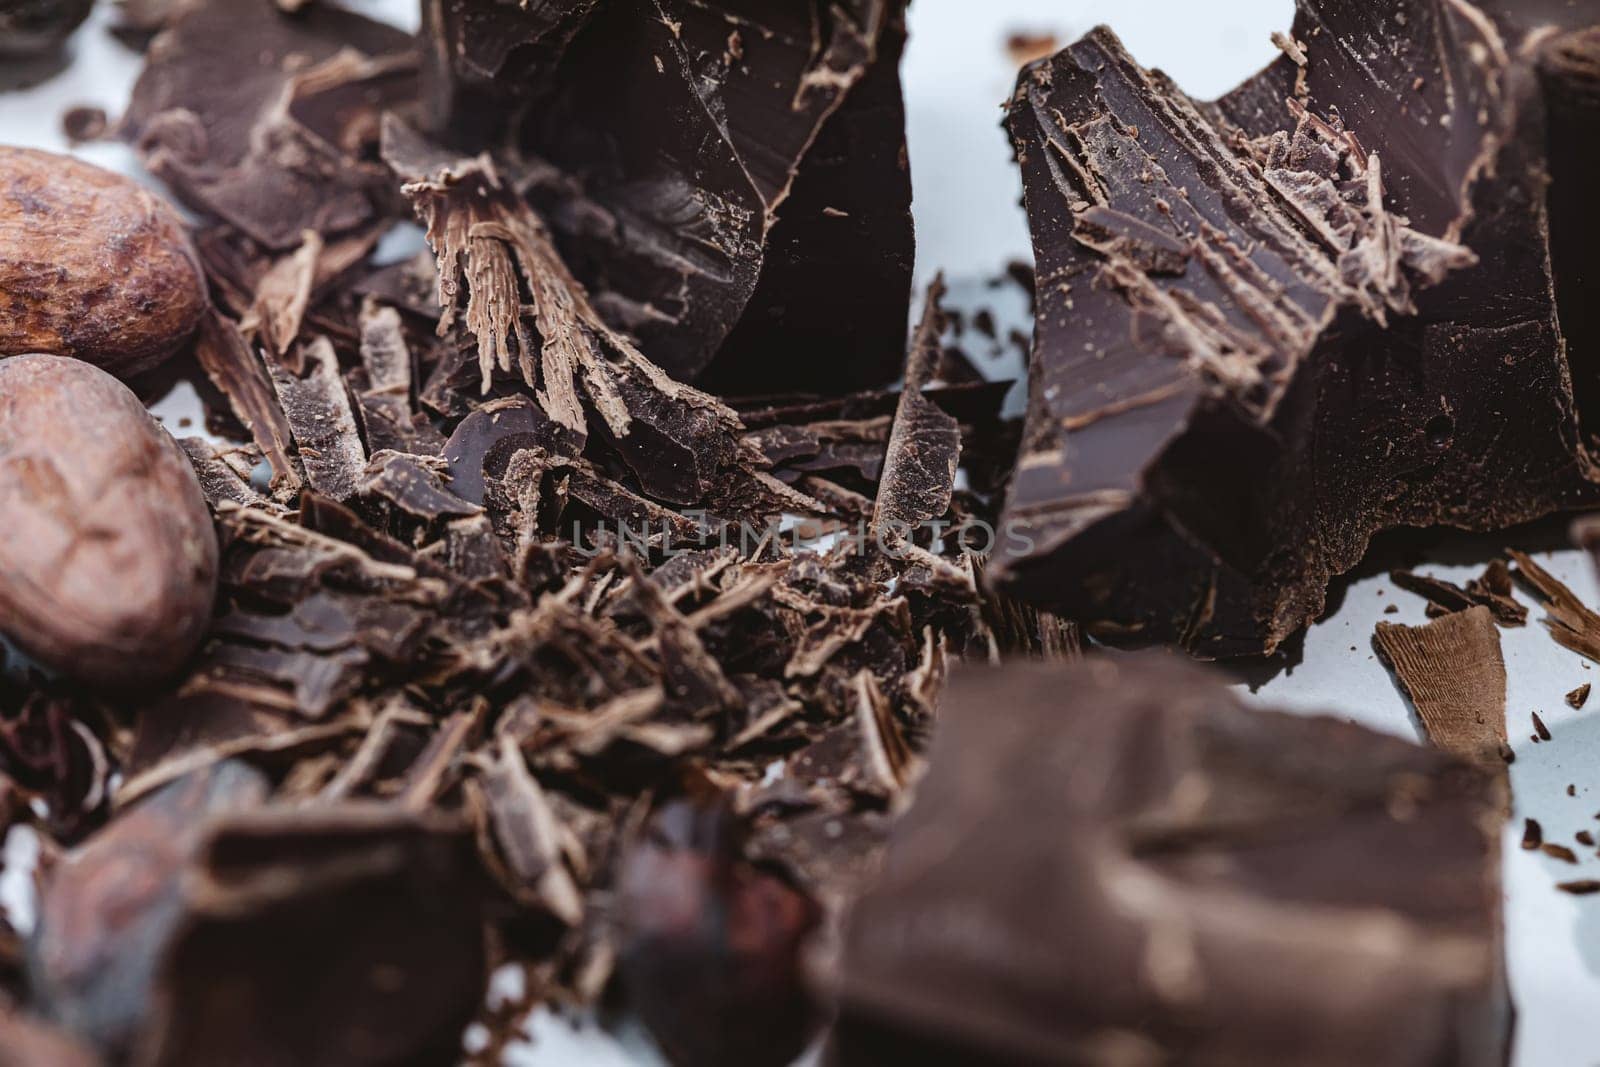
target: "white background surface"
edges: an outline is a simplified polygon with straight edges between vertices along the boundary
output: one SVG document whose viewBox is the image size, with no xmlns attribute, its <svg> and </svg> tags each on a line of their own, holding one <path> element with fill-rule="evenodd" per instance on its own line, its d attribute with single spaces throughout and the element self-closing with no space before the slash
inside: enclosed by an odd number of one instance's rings
<svg viewBox="0 0 1600 1067">
<path fill-rule="evenodd" d="M 1009 259 L 1030 259 L 1018 179 L 998 120 L 1015 78 L 1003 43 L 1013 31 L 1052 32 L 1063 44 L 1101 21 L 1110 24 L 1142 63 L 1163 68 L 1192 94 L 1211 97 L 1226 90 L 1274 57 L 1268 33 L 1289 27 L 1293 0 L 1234 0 L 1218 5 L 1189 0 L 1128 0 L 1115 4 L 1067 0 L 916 0 L 911 15 L 912 36 L 904 69 L 919 245 L 918 279 L 946 271 L 955 301 L 1010 317 L 1027 314 L 1014 290 L 986 287 Z M 1501 632 L 1510 678 L 1508 724 L 1517 759 L 1511 770 L 1517 809 L 1505 835 L 1509 962 L 1519 1012 L 1516 1067 L 1566 1067 L 1600 1064 L 1600 1030 L 1593 1023 L 1600 997 L 1600 897 L 1574 898 L 1553 889 L 1556 880 L 1600 876 L 1600 859 L 1571 840 L 1577 829 L 1600 830 L 1595 753 L 1600 752 L 1600 694 L 1581 712 L 1567 708 L 1562 695 L 1586 680 L 1600 685 L 1600 671 L 1553 644 L 1533 608 L 1529 627 Z M 1298 711 L 1329 711 L 1403 737 L 1421 737 L 1413 715 L 1370 647 L 1376 621 L 1424 622 L 1422 599 L 1395 589 L 1382 572 L 1393 563 L 1374 559 L 1348 587 L 1330 616 L 1310 629 L 1297 663 L 1286 669 L 1249 671 L 1260 687 L 1249 699 Z M 73 63 L 54 79 L 28 91 L 0 93 L 0 142 L 65 150 L 58 117 L 69 105 L 98 104 L 116 119 L 141 60 L 104 32 L 110 14 L 105 2 L 73 40 Z M 1474 576 L 1503 543 L 1558 550 L 1537 557 L 1592 605 L 1600 602 L 1587 559 L 1563 547 L 1563 524 L 1553 522 L 1498 538 L 1441 538 L 1426 551 L 1424 571 L 1460 581 Z M 546 1016 L 536 1022 L 537 1043 L 517 1059 L 535 1067 L 631 1063 L 624 1048 L 588 1028 L 578 1034 Z M 1517 847 L 1525 814 L 1541 820 L 1546 839 L 1574 846 L 1584 861 L 1576 868 Z M 118 144 L 85 145 L 77 154 L 106 166 L 136 174 L 132 154 Z M 416 24 L 415 5 L 404 0 L 368 0 L 358 6 L 411 29 Z M 1532 745 L 1529 713 L 1538 710 L 1555 739 Z M 1400 604 L 1399 614 L 1381 614 L 1390 601 Z M 15 897 L 17 879 L 0 877 Z"/>
</svg>

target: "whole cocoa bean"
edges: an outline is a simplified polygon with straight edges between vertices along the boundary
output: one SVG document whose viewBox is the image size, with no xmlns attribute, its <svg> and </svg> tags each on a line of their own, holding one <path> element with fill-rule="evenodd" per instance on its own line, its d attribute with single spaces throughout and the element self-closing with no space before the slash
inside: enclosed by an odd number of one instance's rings
<svg viewBox="0 0 1600 1067">
<path fill-rule="evenodd" d="M 37 660 L 87 682 L 102 685 L 151 682 L 174 672 L 194 650 L 207 629 L 216 590 L 219 549 L 206 503 L 188 458 L 125 386 L 101 370 L 75 359 L 35 354 L 0 360 L 0 631 Z"/>
<path fill-rule="evenodd" d="M 0 145 L 0 357 L 32 352 L 77 356 L 123 379 L 159 364 L 180 349 L 196 329 L 208 301 L 198 258 L 177 213 L 156 195 L 128 179 L 70 157 Z"/>
</svg>

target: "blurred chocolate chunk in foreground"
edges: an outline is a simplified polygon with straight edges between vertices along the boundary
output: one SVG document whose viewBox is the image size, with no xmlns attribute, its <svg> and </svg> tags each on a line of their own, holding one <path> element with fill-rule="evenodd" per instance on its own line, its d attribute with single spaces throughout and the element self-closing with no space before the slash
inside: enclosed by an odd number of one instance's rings
<svg viewBox="0 0 1600 1067">
<path fill-rule="evenodd" d="M 740 824 L 728 810 L 677 800 L 659 812 L 645 838 L 628 849 L 619 884 L 619 918 L 624 929 L 618 964 L 631 1004 L 655 1036 L 671 1062 L 686 1067 L 784 1067 L 800 1054 L 820 1021 L 819 1010 L 801 982 L 798 954 L 820 917 L 816 903 L 780 878 L 743 860 Z"/>
<path fill-rule="evenodd" d="M 1175 642 L 1205 657 L 1268 653 L 1323 610 L 1327 581 L 1356 564 L 1374 533 L 1399 525 L 1495 529 L 1600 500 L 1600 470 L 1587 440 L 1600 416 L 1595 274 L 1587 265 L 1600 232 L 1591 183 L 1600 150 L 1600 10 L 1593 4 L 1471 4 L 1461 0 L 1305 0 L 1279 60 L 1217 102 L 1199 102 L 1133 60 L 1103 27 L 1023 73 L 1007 119 L 1022 168 L 1038 269 L 1038 304 L 1027 431 L 1005 514 L 1038 543 L 1031 552 L 998 560 L 994 573 L 1006 589 L 1079 618 L 1107 640 Z"/>
<path fill-rule="evenodd" d="M 827 5 L 741 0 L 710 6 L 688 0 L 560 0 L 533 8 L 492 0 L 425 0 L 424 102 L 428 129 L 439 139 L 476 154 L 485 146 L 509 146 L 539 174 L 525 183 L 526 196 L 555 233 L 564 256 L 612 327 L 627 332 L 670 374 L 730 393 L 770 393 L 796 387 L 835 394 L 894 380 L 904 348 L 914 248 L 899 66 L 905 36 L 902 0 L 851 0 Z"/>
<path fill-rule="evenodd" d="M 1334 1065 L 1504 1065 L 1511 1019 L 1502 955 L 1498 779 L 1462 761 L 1339 721 L 1246 710 L 1206 673 L 1172 658 L 1144 656 L 960 671 L 949 682 L 930 760 L 914 806 L 894 831 L 882 878 L 851 913 L 837 975 L 841 1012 L 831 1055 L 838 1064 L 1119 1063 Z"/>
<path fill-rule="evenodd" d="M 264 775 L 239 761 L 228 761 L 192 773 L 147 798 L 57 865 L 45 889 L 39 927 L 28 953 L 29 973 L 39 1008 L 112 1059 L 149 1064 L 383 1064 L 444 1062 L 456 1056 L 461 1031 L 481 1001 L 487 970 L 471 836 L 454 821 L 365 803 L 262 807 L 270 785 Z"/>
</svg>

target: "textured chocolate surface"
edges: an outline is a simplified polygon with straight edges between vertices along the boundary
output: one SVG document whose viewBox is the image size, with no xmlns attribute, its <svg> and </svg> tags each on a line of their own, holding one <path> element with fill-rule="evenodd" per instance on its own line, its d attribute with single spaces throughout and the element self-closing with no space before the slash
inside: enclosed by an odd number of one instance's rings
<svg viewBox="0 0 1600 1067">
<path fill-rule="evenodd" d="M 1323 609 L 1326 582 L 1359 560 L 1373 532 L 1401 524 L 1495 528 L 1600 499 L 1600 477 L 1583 438 L 1582 416 L 1596 376 L 1589 354 L 1591 283 L 1583 252 L 1598 234 L 1585 186 L 1600 116 L 1593 82 L 1597 35 L 1569 25 L 1586 17 L 1578 7 L 1560 8 L 1563 25 L 1529 29 L 1525 19 L 1446 0 L 1377 4 L 1304 1 L 1284 57 L 1214 105 L 1191 100 L 1162 76 L 1139 67 L 1103 28 L 1023 73 L 1008 121 L 1022 166 L 1038 264 L 1038 308 L 1028 426 L 1006 513 L 1039 541 L 1032 554 L 1000 560 L 995 573 L 1010 591 L 1078 613 L 1106 638 L 1178 642 L 1202 656 L 1269 652 Z"/>
<path fill-rule="evenodd" d="M 775 4 L 747 0 L 711 7 L 686 0 L 565 0 L 530 11 L 491 0 L 429 0 L 423 12 L 433 38 L 425 54 L 425 99 L 434 136 L 457 144 L 510 143 L 556 172 L 528 192 L 574 270 L 612 326 L 634 335 L 650 358 L 683 381 L 705 373 L 719 389 L 751 393 L 803 387 L 837 391 L 890 381 L 903 354 L 913 245 L 898 64 L 905 37 L 901 0 L 855 0 L 835 5 Z"/>
<path fill-rule="evenodd" d="M 918 797 L 893 833 L 881 879 L 850 913 L 838 975 L 842 1016 L 832 1046 L 835 1063 L 898 1063 L 927 1054 L 940 1063 L 1094 1063 L 1488 1065 L 1505 1063 L 1510 1017 L 1501 956 L 1499 865 L 1500 780 L 1446 755 L 1333 720 L 1246 710 L 1199 668 L 1149 654 L 1043 666 L 1018 665 L 953 672 Z"/>
</svg>

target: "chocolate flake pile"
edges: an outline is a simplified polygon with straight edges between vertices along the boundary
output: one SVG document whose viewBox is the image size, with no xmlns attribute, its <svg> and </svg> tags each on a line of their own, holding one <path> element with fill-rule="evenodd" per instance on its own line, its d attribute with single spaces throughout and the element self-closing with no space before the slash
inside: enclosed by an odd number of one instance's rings
<svg viewBox="0 0 1600 1067">
<path fill-rule="evenodd" d="M 519 1019 L 482 1014 L 487 976 L 508 961 L 524 968 L 529 1002 L 596 1008 L 620 996 L 677 1063 L 784 1063 L 820 1021 L 797 954 L 865 882 L 918 773 L 948 661 L 1077 655 L 1073 624 L 980 591 L 980 563 L 957 540 L 964 519 L 992 519 L 1012 440 L 997 417 L 1005 384 L 944 381 L 938 287 L 906 357 L 911 234 L 898 74 L 902 11 L 880 0 L 725 18 L 696 4 L 571 3 L 515 14 L 493 3 L 432 4 L 420 40 L 329 5 L 220 0 L 148 12 L 157 35 L 122 127 L 148 165 L 201 220 L 194 239 L 214 299 L 185 365 L 212 398 L 211 422 L 232 442 L 182 441 L 213 512 L 220 548 L 220 590 L 208 640 L 176 679 L 131 694 L 89 689 L 21 667 L 0 687 L 0 813 L 43 835 L 37 927 L 0 943 L 8 991 L 95 1056 L 140 1062 L 432 1063 L 458 1054 L 466 1025 L 481 1014 L 493 1049 L 514 1038 Z M 415 219 L 431 252 L 399 263 L 374 260 L 380 236 Z M 638 116 L 598 144 L 585 139 L 600 106 Z M 467 144 L 461 114 L 494 121 Z"/>
<path fill-rule="evenodd" d="M 885 1063 L 936 1048 L 948 1062 L 1504 1063 L 1510 1018 L 1501 954 L 1499 847 L 1508 755 L 1499 628 L 1526 621 L 1504 564 L 1465 586 L 1397 572 L 1437 617 L 1425 627 L 1380 626 L 1376 637 L 1440 752 L 1326 720 L 1245 711 L 1199 670 L 1162 656 L 1081 655 L 1078 618 L 1104 640 L 1163 641 L 1206 656 L 1269 652 L 1322 609 L 1325 585 L 1394 524 L 1496 527 L 1600 500 L 1583 417 L 1600 396 L 1583 344 L 1600 338 L 1576 264 L 1597 224 L 1580 176 L 1594 171 L 1599 40 L 1569 6 L 1305 1 L 1279 61 L 1219 102 L 1197 102 L 1132 60 L 1104 28 L 1024 70 L 1009 113 L 1034 231 L 1038 272 L 1012 267 L 1037 312 L 1027 419 L 1002 419 L 1005 390 L 952 347 L 936 281 L 907 344 L 913 243 L 900 73 L 905 0 L 781 4 L 751 0 L 425 0 L 415 37 L 322 0 L 127 0 L 118 33 L 149 48 L 120 132 L 189 210 L 210 300 L 188 350 L 162 370 L 203 392 L 212 434 L 180 442 L 210 509 L 219 548 L 217 602 L 203 646 L 175 677 L 126 691 L 13 662 L 0 676 L 0 830 L 32 829 L 40 848 L 33 928 L 0 927 L 0 1057 L 26 1062 L 393 1064 L 499 1058 L 535 1005 L 629 1014 L 675 1065 L 787 1064 L 837 1015 L 830 1053 L 838 1063 Z M 1527 557 L 1512 553 L 1558 641 L 1594 658 L 1600 620 Z M 983 559 L 963 539 L 979 523 L 1034 545 Z M 486 1008 L 490 975 L 519 967 L 524 995 Z M 1524 847 L 1576 859 L 1528 821 Z M 396 261 L 388 239 L 411 231 L 428 246 Z M 1000 346 L 992 314 L 970 328 Z"/>
</svg>

